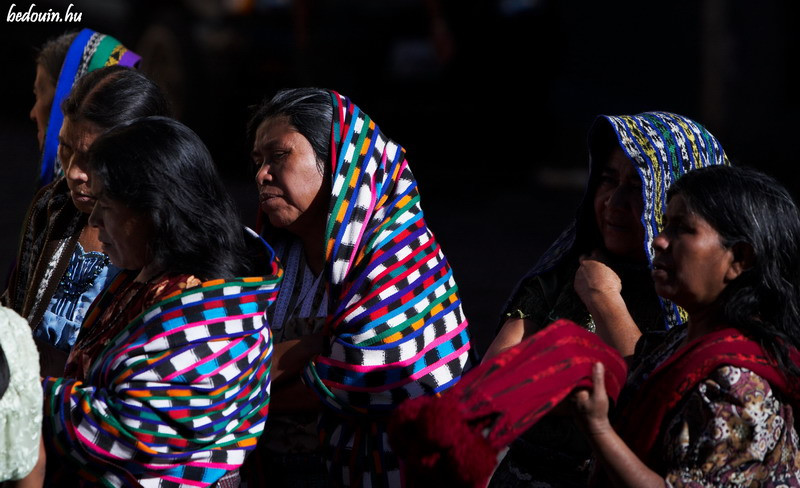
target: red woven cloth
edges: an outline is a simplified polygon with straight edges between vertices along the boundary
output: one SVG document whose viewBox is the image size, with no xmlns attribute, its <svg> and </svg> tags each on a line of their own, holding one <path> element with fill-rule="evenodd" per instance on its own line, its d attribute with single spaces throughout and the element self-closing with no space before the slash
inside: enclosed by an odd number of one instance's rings
<svg viewBox="0 0 800 488">
<path fill-rule="evenodd" d="M 570 394 L 577 387 L 591 387 L 592 365 L 601 361 L 605 366 L 605 384 L 610 397 L 616 399 L 625 381 L 627 369 L 622 357 L 593 334 L 567 320 L 559 320 L 516 346 L 483 363 L 465 375 L 457 385 L 437 396 L 420 397 L 404 402 L 394 413 L 389 426 L 389 441 L 403 462 L 405 485 L 410 487 L 437 486 L 484 487 L 496 465 L 498 453 Z"/>
<path fill-rule="evenodd" d="M 773 388 L 781 392 L 796 408 L 800 407 L 800 392 L 797 385 L 791 384 L 775 363 L 769 358 L 758 344 L 744 336 L 738 329 L 724 328 L 697 338 L 671 356 L 654 370 L 621 415 L 616 429 L 626 443 L 650 468 L 659 473 L 663 471 L 658 449 L 653 449 L 670 411 L 703 380 L 709 377 L 712 372 L 725 365 L 745 368 L 767 380 Z M 800 354 L 793 348 L 792 360 L 800 365 Z"/>
</svg>

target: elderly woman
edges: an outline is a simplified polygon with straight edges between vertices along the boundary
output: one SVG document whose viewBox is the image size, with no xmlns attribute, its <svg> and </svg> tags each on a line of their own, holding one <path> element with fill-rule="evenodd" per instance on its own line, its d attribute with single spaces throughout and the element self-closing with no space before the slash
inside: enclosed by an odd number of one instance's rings
<svg viewBox="0 0 800 488">
<path fill-rule="evenodd" d="M 608 419 L 608 401 L 604 387 L 602 362 L 595 365 L 593 392 L 582 391 L 575 394 L 576 409 L 607 479 L 597 481 L 600 486 L 639 487 L 728 486 L 800 486 L 800 446 L 795 415 L 800 403 L 800 213 L 787 191 L 770 177 L 743 168 L 717 167 L 691 172 L 670 188 L 663 232 L 652 241 L 655 254 L 652 275 L 657 293 L 687 310 L 688 322 L 670 331 L 664 342 L 644 356 L 646 360 L 633 373 L 626 388 L 631 401 L 623 402 L 615 431 Z"/>
<path fill-rule="evenodd" d="M 250 125 L 256 130 L 252 154 L 256 166 L 261 208 L 268 220 L 263 235 L 273 244 L 287 272 L 281 291 L 268 316 L 276 339 L 274 409 L 263 445 L 270 459 L 269 477 L 280 471 L 314 471 L 321 457 L 329 466 L 316 479 L 337 486 L 400 486 L 398 463 L 384 437 L 387 416 L 402 400 L 444 390 L 459 380 L 470 347 L 465 320 L 451 269 L 422 216 L 416 183 L 400 146 L 386 137 L 372 120 L 346 97 L 331 91 L 307 88 L 281 91 L 258 109 Z M 308 427 L 320 411 L 322 406 L 318 438 Z M 307 393 L 309 387 L 316 395 L 311 399 Z"/>
<path fill-rule="evenodd" d="M 506 307 L 504 324 L 485 355 L 490 358 L 559 319 L 568 319 L 595 333 L 624 356 L 631 356 L 642 333 L 652 338 L 683 322 L 682 311 L 668 301 L 656 295 L 650 275 L 653 236 L 658 233 L 666 201 L 664 197 L 667 187 L 686 173 L 701 167 L 725 164 L 727 159 L 718 141 L 701 125 L 683 116 L 664 112 L 652 112 L 629 116 L 599 116 L 590 130 L 589 141 L 591 172 L 587 190 L 574 223 L 564 232 L 520 283 Z M 493 477 L 492 486 L 543 486 L 562 487 L 583 486 L 586 481 L 590 449 L 567 412 L 554 412 L 516 441 Z"/>
<path fill-rule="evenodd" d="M 40 351 L 41 375 L 61 375 L 68 354 L 75 341 L 88 308 L 94 299 L 119 271 L 102 251 L 97 229 L 87 225 L 87 219 L 96 202 L 89 189 L 91 183 L 88 170 L 87 153 L 94 140 L 105 130 L 125 121 L 143 116 L 168 114 L 168 106 L 161 92 L 153 82 L 137 71 L 119 65 L 95 70 L 81 78 L 61 104 L 64 114 L 64 123 L 59 125 L 59 155 L 66 174 L 37 193 L 25 220 L 15 268 L 2 301 L 28 320 Z"/>
<path fill-rule="evenodd" d="M 43 187 L 64 174 L 64 169 L 58 159 L 59 132 L 63 122 L 61 103 L 69 94 L 74 85 L 83 75 L 105 66 L 118 65 L 128 67 L 137 67 L 141 57 L 129 50 L 113 37 L 87 29 L 75 33 L 66 33 L 45 43 L 37 56 L 34 89 L 35 103 L 30 113 L 30 118 L 37 124 L 37 135 L 40 147 L 43 152 L 39 178 L 39 185 Z"/>
<path fill-rule="evenodd" d="M 91 194 L 98 200 L 89 219 L 113 264 L 123 269 L 90 309 L 63 376 L 44 379 L 45 412 L 43 436 L 46 442 L 48 470 L 59 487 L 78 476 L 84 485 L 209 486 L 222 480 L 221 486 L 236 486 L 237 470 L 263 429 L 268 405 L 271 338 L 263 313 L 276 294 L 279 270 L 270 248 L 256 235 L 249 236 L 256 246 L 248 251 L 245 234 L 206 147 L 192 131 L 174 120 L 148 116 L 113 128 L 96 140 L 88 155 L 91 172 Z"/>
</svg>

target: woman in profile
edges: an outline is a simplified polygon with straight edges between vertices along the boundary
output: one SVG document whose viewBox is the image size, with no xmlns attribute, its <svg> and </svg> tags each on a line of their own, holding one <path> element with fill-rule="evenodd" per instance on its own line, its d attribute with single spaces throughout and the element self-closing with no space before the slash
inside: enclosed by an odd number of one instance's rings
<svg viewBox="0 0 800 488">
<path fill-rule="evenodd" d="M 264 428 L 269 399 L 271 336 L 263 313 L 276 294 L 281 274 L 271 249 L 259 237 L 245 232 L 205 146 L 194 132 L 172 119 L 148 116 L 115 127 L 99 137 L 89 150 L 90 192 L 97 201 L 88 222 L 96 229 L 103 250 L 121 271 L 91 306 L 62 377 L 46 377 L 43 384 L 45 403 L 43 436 L 46 441 L 48 470 L 59 487 L 78 477 L 82 485 L 187 486 L 238 486 L 238 468 Z"/>
<path fill-rule="evenodd" d="M 120 66 L 111 66 L 92 71 L 78 80 L 59 108 L 58 114 L 64 113 L 63 124 L 58 124 L 59 158 L 65 174 L 40 190 L 32 203 L 24 222 L 15 266 L 3 297 L 3 303 L 27 319 L 39 349 L 42 376 L 61 375 L 68 355 L 76 339 L 90 304 L 119 271 L 103 251 L 96 229 L 86 224 L 96 201 L 91 194 L 87 155 L 90 147 L 103 131 L 134 118 L 155 115 L 169 115 L 168 105 L 157 85 L 138 71 Z"/>
<path fill-rule="evenodd" d="M 713 167 L 690 173 L 670 187 L 663 231 L 652 241 L 655 254 L 652 273 L 657 293 L 688 311 L 687 323 L 670 331 L 663 343 L 641 355 L 644 359 L 631 374 L 614 428 L 609 421 L 602 362 L 595 365 L 593 392 L 582 391 L 573 395 L 578 415 L 598 460 L 598 486 L 641 487 L 739 486 L 800 487 L 800 449 L 796 417 L 800 404 L 800 214 L 789 193 L 772 178 L 745 168 Z"/>
<path fill-rule="evenodd" d="M 679 308 L 656 294 L 650 274 L 653 257 L 651 245 L 666 206 L 665 193 L 670 184 L 698 168 L 726 164 L 727 158 L 719 142 L 702 125 L 681 115 L 664 112 L 650 112 L 634 115 L 598 116 L 589 133 L 590 173 L 588 186 L 574 223 L 568 227 L 517 287 L 505 308 L 502 327 L 485 355 L 486 360 L 518 344 L 558 319 L 568 319 L 594 333 L 625 357 L 632 356 L 638 340 L 644 333 L 645 339 L 661 337 L 670 328 L 682 323 L 685 318 Z M 551 413 L 513 443 L 492 479 L 492 487 L 537 487 L 568 488 L 585 486 L 591 451 L 569 412 L 565 410 Z"/>
</svg>

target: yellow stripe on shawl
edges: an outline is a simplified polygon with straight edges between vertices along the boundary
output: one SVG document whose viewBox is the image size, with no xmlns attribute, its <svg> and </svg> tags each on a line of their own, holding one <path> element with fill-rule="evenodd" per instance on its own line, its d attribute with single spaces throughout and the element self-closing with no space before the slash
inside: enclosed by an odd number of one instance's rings
<svg viewBox="0 0 800 488">
<path fill-rule="evenodd" d="M 697 139 L 696 134 L 692 131 L 690 127 L 683 119 L 677 118 L 677 122 L 679 126 L 683 129 L 686 134 L 687 140 L 691 148 L 692 153 L 693 163 L 692 167 L 695 169 L 703 167 L 701 156 L 699 152 L 699 146 L 697 143 Z"/>
</svg>

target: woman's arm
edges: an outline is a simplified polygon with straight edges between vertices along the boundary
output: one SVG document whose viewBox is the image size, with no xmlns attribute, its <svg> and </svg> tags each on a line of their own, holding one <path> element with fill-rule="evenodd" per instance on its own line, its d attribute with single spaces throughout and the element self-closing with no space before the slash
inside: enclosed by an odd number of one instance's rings
<svg viewBox="0 0 800 488">
<path fill-rule="evenodd" d="M 535 325 L 532 320 L 523 318 L 511 317 L 504 324 L 500 331 L 487 350 L 484 356 L 484 360 L 488 359 L 518 344 L 525 338 L 531 335 L 535 329 Z"/>
<path fill-rule="evenodd" d="M 622 284 L 620 279 L 615 272 L 602 261 L 598 253 L 594 252 L 591 256 L 581 256 L 580 265 L 575 275 L 574 286 L 576 292 L 591 314 L 596 326 L 596 332 L 604 342 L 613 347 L 624 357 L 632 356 L 637 342 L 642 334 L 638 327 L 633 320 L 621 295 Z"/>
<path fill-rule="evenodd" d="M 604 368 L 602 363 L 595 363 L 592 373 L 593 388 L 591 392 L 584 390 L 575 392 L 572 397 L 579 423 L 586 434 L 597 458 L 614 485 L 619 488 L 646 488 L 655 487 L 662 488 L 666 485 L 664 479 L 647 467 L 631 450 L 613 429 L 608 418 L 608 412 L 609 404 L 604 382 Z"/>
</svg>

